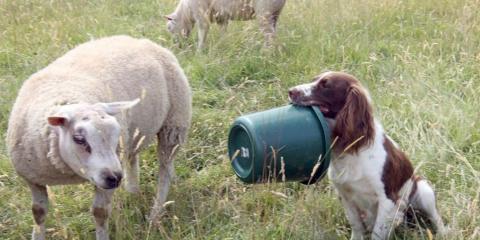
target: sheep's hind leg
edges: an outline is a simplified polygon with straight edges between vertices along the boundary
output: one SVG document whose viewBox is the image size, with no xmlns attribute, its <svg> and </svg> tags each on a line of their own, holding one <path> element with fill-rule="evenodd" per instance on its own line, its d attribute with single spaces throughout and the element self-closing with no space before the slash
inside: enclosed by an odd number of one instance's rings
<svg viewBox="0 0 480 240">
<path fill-rule="evenodd" d="M 130 156 L 128 160 L 127 165 L 125 172 L 125 178 L 126 182 L 125 183 L 125 190 L 131 193 L 138 193 L 140 192 L 139 181 L 139 163 L 138 154 L 133 154 L 135 155 Z"/>
<path fill-rule="evenodd" d="M 48 210 L 48 196 L 46 187 L 44 186 L 29 183 L 30 188 L 32 196 L 32 211 L 35 223 L 36 224 L 33 229 L 32 236 L 33 240 L 45 240 L 45 221 Z"/>
<path fill-rule="evenodd" d="M 258 16 L 258 18 L 260 29 L 264 35 L 265 41 L 265 46 L 268 47 L 272 46 L 273 43 L 275 39 L 278 19 L 281 11 L 279 9 L 278 11 L 268 14 L 262 16 Z"/>
<path fill-rule="evenodd" d="M 168 193 L 171 182 L 175 175 L 174 168 L 174 157 L 177 149 L 182 142 L 182 139 L 184 139 L 186 134 L 186 129 L 178 127 L 174 127 L 164 126 L 157 135 L 158 139 L 157 153 L 158 157 L 159 164 L 156 199 L 155 200 L 154 205 L 150 214 L 150 221 L 156 221 L 159 216 L 163 211 L 164 206 L 163 206 L 167 198 Z"/>
</svg>

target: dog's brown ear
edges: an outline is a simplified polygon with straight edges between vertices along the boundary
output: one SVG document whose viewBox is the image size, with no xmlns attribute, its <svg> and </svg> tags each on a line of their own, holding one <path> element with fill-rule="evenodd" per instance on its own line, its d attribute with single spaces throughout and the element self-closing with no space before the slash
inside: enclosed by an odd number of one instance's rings
<svg viewBox="0 0 480 240">
<path fill-rule="evenodd" d="M 345 105 L 339 113 L 336 118 L 335 126 L 333 130 L 333 136 L 339 136 L 334 146 L 335 152 L 340 153 L 345 151 L 347 153 L 356 153 L 362 146 L 370 144 L 373 139 L 375 133 L 374 130 L 374 124 L 373 111 L 366 92 L 361 86 L 353 85 L 349 89 Z"/>
</svg>

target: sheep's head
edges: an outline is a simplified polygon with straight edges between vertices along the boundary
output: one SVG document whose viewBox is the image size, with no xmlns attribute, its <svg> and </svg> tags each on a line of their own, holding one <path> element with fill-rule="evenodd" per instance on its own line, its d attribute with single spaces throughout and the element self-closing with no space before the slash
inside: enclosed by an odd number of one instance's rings
<svg viewBox="0 0 480 240">
<path fill-rule="evenodd" d="M 176 36 L 180 36 L 184 38 L 188 38 L 193 27 L 193 22 L 178 16 L 177 14 L 172 14 L 165 16 L 166 21 L 167 19 L 167 30 L 172 34 Z"/>
<path fill-rule="evenodd" d="M 53 126 L 58 135 L 58 147 L 60 156 L 67 165 L 80 176 L 92 182 L 98 187 L 105 189 L 112 189 L 118 187 L 122 178 L 122 169 L 121 164 L 116 152 L 119 140 L 120 132 L 120 125 L 114 116 L 124 110 L 131 108 L 139 102 L 139 99 L 132 101 L 107 103 L 85 104 L 74 104 L 62 106 L 56 114 L 48 117 L 48 123 Z"/>
</svg>

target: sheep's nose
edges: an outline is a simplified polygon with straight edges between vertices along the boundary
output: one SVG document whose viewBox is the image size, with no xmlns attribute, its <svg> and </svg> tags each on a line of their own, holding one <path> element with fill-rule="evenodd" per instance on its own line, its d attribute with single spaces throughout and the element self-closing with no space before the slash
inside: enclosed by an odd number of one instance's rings
<svg viewBox="0 0 480 240">
<path fill-rule="evenodd" d="M 119 186 L 123 176 L 121 172 L 105 172 L 104 175 L 104 179 L 106 188 L 109 189 L 117 188 Z"/>
<path fill-rule="evenodd" d="M 300 92 L 294 88 L 291 88 L 288 92 L 290 98 L 293 102 L 296 98 L 298 98 L 300 94 Z"/>
</svg>

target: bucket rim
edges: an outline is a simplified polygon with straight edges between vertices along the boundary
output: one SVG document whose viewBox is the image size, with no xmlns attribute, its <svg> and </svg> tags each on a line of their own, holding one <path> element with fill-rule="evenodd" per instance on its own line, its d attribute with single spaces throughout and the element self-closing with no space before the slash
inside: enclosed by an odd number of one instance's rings
<svg viewBox="0 0 480 240">
<path fill-rule="evenodd" d="M 328 125 L 323 114 L 317 106 L 310 106 L 311 110 L 312 109 L 316 116 L 322 128 L 322 132 L 325 149 L 325 154 L 322 158 L 321 164 L 318 168 L 314 176 L 309 179 L 302 181 L 300 182 L 305 185 L 309 185 L 313 184 L 322 179 L 323 179 L 326 174 L 328 168 L 330 164 L 330 153 L 331 147 L 330 130 Z"/>
<path fill-rule="evenodd" d="M 238 158 L 232 159 L 232 155 L 235 153 L 229 153 L 229 157 L 234 171 L 237 176 L 238 177 L 244 181 L 249 181 L 249 178 L 254 177 L 253 174 L 254 163 L 256 149 L 256 142 L 254 138 L 252 138 L 252 137 L 246 126 L 242 124 L 236 124 L 237 120 L 235 122 L 231 128 L 230 128 L 228 140 L 228 149 L 231 149 L 231 135 L 235 133 L 233 132 L 237 129 L 241 129 L 247 135 L 253 149 L 251 149 L 251 156 L 252 162 L 248 168 L 243 168 L 239 166 L 238 161 L 235 160 Z M 242 169 L 239 172 L 238 169 Z"/>
</svg>

